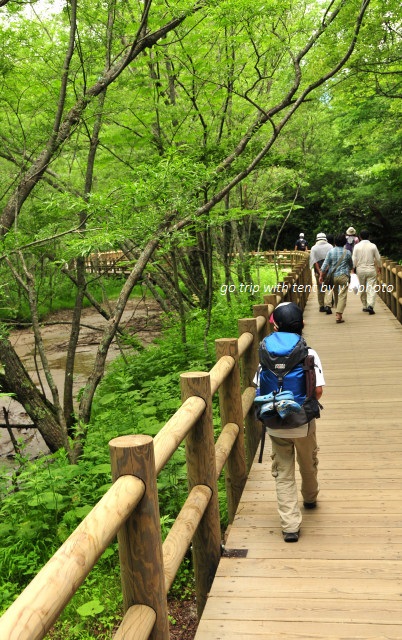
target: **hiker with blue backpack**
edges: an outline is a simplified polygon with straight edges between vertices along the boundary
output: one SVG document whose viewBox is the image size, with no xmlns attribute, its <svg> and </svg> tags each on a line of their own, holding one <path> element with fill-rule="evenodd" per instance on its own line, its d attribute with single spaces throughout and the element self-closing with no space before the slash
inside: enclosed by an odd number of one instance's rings
<svg viewBox="0 0 402 640">
<path fill-rule="evenodd" d="M 274 331 L 261 342 L 259 350 L 259 367 L 254 381 L 257 387 L 255 402 L 258 417 L 263 426 L 259 463 L 261 461 L 266 432 L 270 437 L 272 449 L 272 474 L 275 479 L 278 507 L 284 542 L 297 542 L 299 538 L 302 516 L 298 500 L 298 492 L 295 474 L 295 462 L 296 456 L 302 481 L 301 492 L 305 509 L 314 509 L 317 505 L 317 498 L 319 490 L 317 473 L 318 461 L 317 455 L 318 449 L 316 437 L 316 420 L 319 416 L 321 407 L 319 403 L 325 383 L 319 356 L 314 350 L 309 348 L 302 336 L 303 324 L 303 312 L 295 303 L 282 303 L 275 308 L 270 320 L 273 324 Z"/>
</svg>

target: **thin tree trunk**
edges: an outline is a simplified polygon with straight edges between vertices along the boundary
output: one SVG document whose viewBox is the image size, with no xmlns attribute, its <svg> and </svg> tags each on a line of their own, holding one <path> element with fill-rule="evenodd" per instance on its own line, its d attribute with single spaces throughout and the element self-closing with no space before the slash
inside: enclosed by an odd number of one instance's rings
<svg viewBox="0 0 402 640">
<path fill-rule="evenodd" d="M 35 338 L 35 344 L 39 353 L 41 362 L 48 386 L 52 396 L 53 406 L 54 413 L 57 417 L 62 440 L 68 444 L 67 429 L 60 401 L 58 389 L 53 377 L 46 354 L 40 327 L 35 286 L 35 282 L 33 274 L 29 271 L 22 255 L 20 255 L 22 266 L 25 274 L 26 282 L 23 279 L 17 272 L 10 260 L 6 261 L 14 276 L 27 293 L 29 302 L 33 330 Z M 69 454 L 68 445 L 66 449 Z"/>
<path fill-rule="evenodd" d="M 74 413 L 73 388 L 75 360 L 76 352 L 79 336 L 82 311 L 86 285 L 85 276 L 85 259 L 79 256 L 76 261 L 77 269 L 77 284 L 78 284 L 72 318 L 72 323 L 67 351 L 64 375 L 64 383 L 63 406 L 64 417 L 69 434 L 72 435 L 71 430 L 76 420 Z"/>
<path fill-rule="evenodd" d="M 73 390 L 74 372 L 76 352 L 79 338 L 81 318 L 86 287 L 85 259 L 80 256 L 76 259 L 77 281 L 77 289 L 66 361 L 64 383 L 64 418 L 69 432 L 75 423 Z M 98 96 L 98 108 L 90 140 L 86 170 L 84 190 L 84 198 L 87 202 L 92 191 L 95 160 L 99 142 L 99 136 L 101 129 L 106 93 L 106 89 Z M 108 14 L 108 19 L 106 31 L 106 42 L 105 74 L 110 67 L 111 53 L 111 42 L 115 11 L 114 1 L 112 2 Z M 82 212 L 80 216 L 80 226 L 84 231 L 86 227 L 86 215 Z"/>
<path fill-rule="evenodd" d="M 69 446 L 66 431 L 60 428 L 60 424 L 57 416 L 52 406 L 39 391 L 30 378 L 9 340 L 5 337 L 0 337 L 0 359 L 4 368 L 4 374 L 0 374 L 0 384 L 3 392 L 14 394 L 16 400 L 22 404 L 31 419 L 41 434 L 50 451 L 54 452 L 64 447 L 68 452 Z"/>
<path fill-rule="evenodd" d="M 174 250 L 171 253 L 171 259 L 173 267 L 173 276 L 179 307 L 179 311 L 181 334 L 181 340 L 183 345 L 187 344 L 186 329 L 186 318 L 182 294 L 181 294 L 177 263 L 176 256 Z"/>
<path fill-rule="evenodd" d="M 140 279 L 147 264 L 159 243 L 159 235 L 157 233 L 146 245 L 137 259 L 136 265 L 128 277 L 119 296 L 113 316 L 111 316 L 107 327 L 104 332 L 100 345 L 99 345 L 93 370 L 84 389 L 81 399 L 79 410 L 79 419 L 82 426 L 89 423 L 93 398 L 97 387 L 103 375 L 105 366 L 106 359 L 109 347 L 115 335 L 125 307 L 129 297 L 134 287 Z"/>
</svg>

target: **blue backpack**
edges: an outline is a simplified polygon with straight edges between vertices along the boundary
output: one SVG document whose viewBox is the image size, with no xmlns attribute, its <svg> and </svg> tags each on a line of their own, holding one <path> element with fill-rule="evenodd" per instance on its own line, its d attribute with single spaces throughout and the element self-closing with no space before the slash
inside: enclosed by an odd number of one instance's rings
<svg viewBox="0 0 402 640">
<path fill-rule="evenodd" d="M 264 339 L 260 345 L 259 354 L 259 358 L 261 366 L 260 381 L 260 394 L 265 395 L 277 391 L 292 391 L 295 400 L 301 405 L 306 400 L 306 387 L 303 366 L 304 359 L 308 354 L 308 348 L 303 338 L 297 334 L 293 333 L 279 332 L 274 332 L 268 337 Z"/>
<path fill-rule="evenodd" d="M 261 367 L 260 378 L 260 396 L 287 391 L 293 394 L 294 401 L 300 405 L 301 410 L 290 414 L 282 419 L 279 414 L 264 420 L 265 426 L 272 428 L 297 428 L 320 416 L 320 405 L 315 396 L 315 389 L 316 383 L 315 378 L 314 357 L 308 355 L 308 347 L 304 339 L 299 334 L 283 332 L 274 332 L 262 341 L 259 348 L 259 359 Z"/>
<path fill-rule="evenodd" d="M 272 429 L 279 428 L 295 428 L 301 426 L 320 416 L 320 408 L 322 408 L 315 395 L 316 380 L 314 362 L 314 357 L 308 354 L 308 347 L 304 339 L 299 334 L 283 332 L 274 332 L 260 343 L 259 352 L 259 359 L 261 367 L 260 376 L 260 391 L 258 401 L 257 416 L 263 424 L 259 462 L 261 462 L 264 446 L 266 426 Z M 294 402 L 298 405 L 297 411 L 284 412 L 284 417 L 281 416 L 282 411 L 267 412 L 266 416 L 262 411 L 265 405 L 260 403 L 265 398 L 270 399 L 273 395 L 274 400 L 273 405 L 275 409 L 275 397 L 292 397 Z"/>
</svg>

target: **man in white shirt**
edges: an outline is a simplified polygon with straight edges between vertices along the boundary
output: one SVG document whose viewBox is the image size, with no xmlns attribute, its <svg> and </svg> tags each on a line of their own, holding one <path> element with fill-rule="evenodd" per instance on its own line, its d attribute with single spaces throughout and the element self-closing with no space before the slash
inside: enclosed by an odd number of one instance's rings
<svg viewBox="0 0 402 640">
<path fill-rule="evenodd" d="M 353 256 L 353 265 L 359 280 L 361 293 L 360 295 L 363 307 L 363 311 L 368 312 L 371 316 L 375 313 L 374 309 L 376 297 L 376 291 L 375 287 L 377 280 L 377 274 L 380 275 L 381 271 L 381 257 L 376 245 L 369 240 L 369 232 L 365 229 L 360 232 L 361 241 L 354 247 Z"/>
</svg>

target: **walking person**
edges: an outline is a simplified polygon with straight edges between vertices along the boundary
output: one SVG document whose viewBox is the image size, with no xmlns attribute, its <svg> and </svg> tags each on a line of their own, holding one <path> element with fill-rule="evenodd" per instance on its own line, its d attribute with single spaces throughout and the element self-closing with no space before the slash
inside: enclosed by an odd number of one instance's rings
<svg viewBox="0 0 402 640">
<path fill-rule="evenodd" d="M 377 246 L 369 240 L 369 231 L 365 229 L 360 232 L 361 241 L 355 247 L 353 254 L 353 264 L 360 283 L 360 296 L 363 307 L 363 311 L 367 312 L 371 315 L 375 314 L 374 310 L 376 298 L 376 292 L 375 287 L 377 280 L 377 274 L 381 275 L 381 258 Z"/>
<path fill-rule="evenodd" d="M 298 426 L 288 426 L 288 417 L 282 424 L 279 418 L 265 421 L 261 418 L 271 441 L 272 449 L 272 474 L 275 479 L 278 508 L 284 542 L 297 542 L 299 538 L 302 516 L 298 500 L 298 491 L 295 474 L 295 460 L 297 460 L 302 480 L 301 487 L 304 509 L 316 509 L 319 490 L 318 477 L 318 449 L 316 435 L 316 420 L 309 415 L 308 419 L 306 409 L 302 418 L 296 422 Z M 286 356 L 297 364 L 285 377 L 290 379 L 292 371 L 302 368 L 305 355 L 313 356 L 313 371 L 315 372 L 312 402 L 318 407 L 318 401 L 322 395 L 325 382 L 319 355 L 312 349 L 308 348 L 302 336 L 303 322 L 303 311 L 294 303 L 282 303 L 275 308 L 271 317 L 274 327 L 274 332 L 260 344 L 260 365 L 254 382 L 262 395 L 271 391 L 276 384 L 273 372 L 274 367 L 267 366 L 261 351 L 267 353 L 271 351 L 275 361 L 279 358 L 280 362 L 286 362 Z M 306 396 L 307 390 L 304 376 L 297 373 L 290 385 L 293 386 L 294 398 L 300 401 L 299 392 Z M 319 417 L 319 411 L 310 413 Z M 302 360 L 299 362 L 300 353 Z"/>
<path fill-rule="evenodd" d="M 296 241 L 294 250 L 297 251 L 304 251 L 308 250 L 308 246 L 307 242 L 304 237 L 304 233 L 299 233 L 299 237 Z"/>
<path fill-rule="evenodd" d="M 327 254 L 334 246 L 328 242 L 325 233 L 321 232 L 316 235 L 316 242 L 312 247 L 310 252 L 309 261 L 310 269 L 314 268 L 314 273 L 316 280 L 318 303 L 320 312 L 326 312 L 328 315 L 332 313 L 331 307 L 332 303 L 332 292 L 319 281 L 321 267 Z"/>
<path fill-rule="evenodd" d="M 359 242 L 359 238 L 356 233 L 356 231 L 353 227 L 349 227 L 346 231 L 346 239 L 345 248 L 351 252 L 353 254 L 354 249 L 357 243 L 358 245 Z"/>
<path fill-rule="evenodd" d="M 333 291 L 336 309 L 336 323 L 344 323 L 343 315 L 346 305 L 350 273 L 353 267 L 352 253 L 345 248 L 346 239 L 344 233 L 335 237 L 335 247 L 330 250 L 327 255 L 321 268 L 319 282 L 323 284 L 326 273 L 333 274 Z"/>
</svg>

